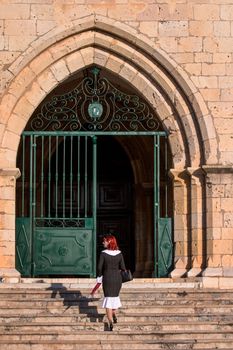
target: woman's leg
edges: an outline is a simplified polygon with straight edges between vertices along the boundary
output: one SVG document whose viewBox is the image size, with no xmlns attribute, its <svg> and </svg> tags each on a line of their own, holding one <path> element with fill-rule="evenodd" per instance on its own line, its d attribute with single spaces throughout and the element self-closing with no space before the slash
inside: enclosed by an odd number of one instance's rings
<svg viewBox="0 0 233 350">
<path fill-rule="evenodd" d="M 116 309 L 112 309 L 112 315 L 114 324 L 115 323 L 117 323 Z"/>
<path fill-rule="evenodd" d="M 113 314 L 112 309 L 108 308 L 106 308 L 106 312 L 109 323 L 109 330 L 112 331 L 113 329 Z"/>
<path fill-rule="evenodd" d="M 106 308 L 106 312 L 109 323 L 111 323 L 113 320 L 113 310 L 109 308 Z"/>
</svg>

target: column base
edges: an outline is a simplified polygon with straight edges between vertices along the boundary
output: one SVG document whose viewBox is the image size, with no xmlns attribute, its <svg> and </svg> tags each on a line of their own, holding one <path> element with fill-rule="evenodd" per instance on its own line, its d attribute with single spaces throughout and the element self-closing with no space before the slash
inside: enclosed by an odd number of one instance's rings
<svg viewBox="0 0 233 350">
<path fill-rule="evenodd" d="M 181 268 L 176 268 L 170 273 L 170 277 L 173 278 L 182 277 L 186 277 L 187 273 L 187 269 Z"/>
<path fill-rule="evenodd" d="M 1 282 L 6 283 L 18 283 L 20 282 L 21 276 L 19 272 L 16 269 L 12 268 L 0 268 L 0 274 Z"/>
<path fill-rule="evenodd" d="M 201 275 L 202 269 L 198 267 L 197 268 L 193 268 L 187 272 L 187 277 L 199 277 Z"/>
</svg>

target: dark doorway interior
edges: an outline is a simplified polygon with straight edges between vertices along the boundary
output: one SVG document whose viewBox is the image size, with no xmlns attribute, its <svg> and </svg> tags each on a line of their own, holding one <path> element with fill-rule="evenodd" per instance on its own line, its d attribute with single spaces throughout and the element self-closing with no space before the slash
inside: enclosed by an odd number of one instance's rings
<svg viewBox="0 0 233 350">
<path fill-rule="evenodd" d="M 135 270 L 135 258 L 134 254 L 135 250 L 134 244 L 133 211 L 132 205 L 133 187 L 134 180 L 131 165 L 128 157 L 125 151 L 118 141 L 113 136 L 106 136 L 102 137 L 98 137 L 97 160 L 97 182 L 98 186 L 97 197 L 97 258 L 102 250 L 102 236 L 106 234 L 112 234 L 116 236 L 120 249 L 124 255 L 126 266 L 133 271 Z"/>
</svg>

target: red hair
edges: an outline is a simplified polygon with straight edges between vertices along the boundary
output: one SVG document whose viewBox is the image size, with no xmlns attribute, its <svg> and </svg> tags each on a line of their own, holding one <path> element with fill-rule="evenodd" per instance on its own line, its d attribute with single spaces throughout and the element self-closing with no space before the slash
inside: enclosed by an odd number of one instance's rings
<svg viewBox="0 0 233 350">
<path fill-rule="evenodd" d="M 105 240 L 108 244 L 108 247 L 106 247 L 110 250 L 118 250 L 118 247 L 116 239 L 113 235 L 109 235 L 104 237 L 104 242 Z"/>
</svg>

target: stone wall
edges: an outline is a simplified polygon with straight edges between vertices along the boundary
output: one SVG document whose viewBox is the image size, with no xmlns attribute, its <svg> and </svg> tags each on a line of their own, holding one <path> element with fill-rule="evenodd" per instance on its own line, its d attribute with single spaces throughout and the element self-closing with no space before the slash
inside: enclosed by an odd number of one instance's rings
<svg viewBox="0 0 233 350">
<path fill-rule="evenodd" d="M 39 102 L 43 99 L 53 86 L 80 67 L 78 61 L 82 60 L 82 64 L 92 63 L 90 57 L 125 77 L 139 88 L 143 87 L 146 96 L 150 99 L 153 94 L 147 81 L 140 79 L 136 70 L 130 69 L 124 61 L 124 70 L 121 70 L 122 62 L 110 55 L 115 48 L 128 59 L 135 60 L 135 51 L 129 49 L 123 41 L 119 47 L 117 42 L 120 31 L 124 32 L 126 42 L 137 43 L 140 39 L 141 50 L 147 45 L 147 52 L 151 51 L 151 56 L 161 55 L 160 63 L 169 80 L 163 85 L 169 98 L 176 104 L 177 92 L 173 86 L 183 89 L 198 120 L 194 120 L 192 113 L 184 114 L 185 102 L 180 102 L 180 116 L 185 115 L 184 128 L 193 157 L 188 161 L 174 164 L 176 174 L 183 174 L 184 168 L 189 179 L 184 180 L 184 176 L 175 176 L 176 185 L 175 210 L 175 237 L 177 244 L 177 267 L 182 271 L 197 269 L 196 273 L 206 264 L 208 268 L 205 274 L 230 274 L 233 266 L 233 177 L 232 173 L 233 151 L 233 0 L 128 0 L 103 1 L 89 0 L 0 0 L 0 92 L 1 96 L 0 113 L 0 141 L 2 145 L 0 152 L 0 168 L 14 168 L 16 153 L 20 136 L 26 122 Z M 97 50 L 86 52 L 78 56 L 73 50 L 73 55 L 68 56 L 74 43 L 72 36 L 78 31 L 83 32 L 90 21 L 89 30 L 101 48 L 103 38 L 94 33 L 94 28 L 101 22 L 103 31 L 113 25 L 115 30 L 108 44 L 108 56 Z M 1 228 L 0 255 L 5 256 L 2 267 L 13 267 L 13 259 L 9 260 L 8 252 L 13 257 L 12 238 L 14 223 L 5 224 L 14 212 L 11 203 L 12 198 L 5 198 L 4 193 L 0 200 Z M 77 39 L 76 48 L 82 42 L 83 49 L 91 36 L 84 34 Z M 142 68 L 148 65 L 147 72 L 157 73 L 156 68 L 144 58 Z M 192 202 L 192 212 L 189 214 L 187 204 L 178 205 L 183 199 Z M 10 180 L 4 176 L 0 184 L 1 195 L 5 190 L 3 185 Z M 195 175 L 199 166 L 203 166 L 203 179 Z M 42 73 L 50 63 L 52 67 L 48 73 Z M 179 136 L 176 143 L 181 143 L 184 135 Z M 62 51 L 64 59 L 58 62 L 59 55 Z M 184 185 L 190 189 L 176 190 Z M 189 241 L 191 236 L 193 242 L 189 245 L 185 243 Z M 194 140 L 194 128 L 198 144 Z M 184 86 L 185 81 L 189 82 L 189 87 Z M 141 62 L 138 51 L 137 62 Z M 6 242 L 7 231 L 10 237 Z M 189 125 L 192 130 L 188 133 Z M 205 150 L 202 155 L 202 146 Z M 181 207 L 185 210 L 180 213 Z M 191 193 L 190 199 L 187 192 Z M 187 219 L 191 215 L 191 221 Z M 173 149 L 174 158 L 176 153 Z M 202 245 L 204 239 L 206 244 Z"/>
<path fill-rule="evenodd" d="M 11 64 L 30 47 L 30 52 L 37 49 L 35 43 L 38 38 L 43 38 L 49 31 L 62 25 L 69 27 L 71 22 L 92 14 L 98 14 L 119 21 L 119 27 L 124 22 L 152 40 L 157 46 L 170 55 L 179 65 L 183 67 L 203 96 L 214 119 L 214 125 L 219 136 L 219 152 L 218 156 L 223 164 L 232 164 L 232 158 L 233 140 L 230 125 L 232 125 L 233 75 L 232 50 L 233 42 L 233 1 L 229 0 L 186 0 L 133 1 L 121 0 L 112 1 L 78 0 L 37 0 L 33 1 L 19 0 L 2 0 L 0 6 L 0 58 L 1 80 L 1 92 L 3 93 L 12 78 Z"/>
</svg>

